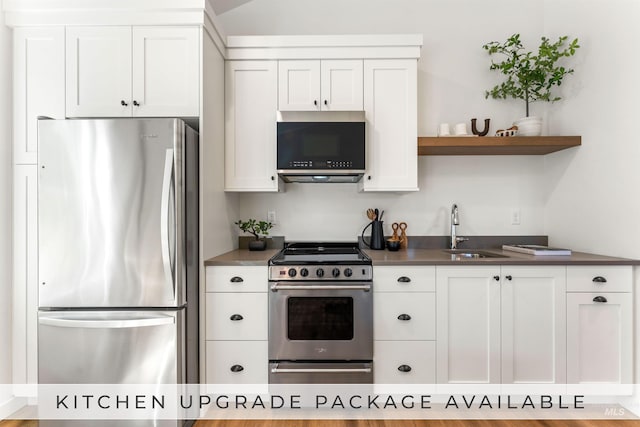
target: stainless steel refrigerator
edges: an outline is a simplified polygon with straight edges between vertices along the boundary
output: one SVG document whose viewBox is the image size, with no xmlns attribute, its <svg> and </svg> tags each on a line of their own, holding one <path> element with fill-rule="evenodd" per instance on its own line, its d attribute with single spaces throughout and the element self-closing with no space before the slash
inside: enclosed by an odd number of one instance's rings
<svg viewBox="0 0 640 427">
<path fill-rule="evenodd" d="M 40 384 L 175 384 L 198 383 L 198 133 L 179 119 L 80 119 L 76 120 L 40 120 L 38 126 L 39 160 L 38 204 L 39 256 L 38 368 Z M 102 425 L 182 425 L 181 421 L 157 421 L 91 422 L 91 426 Z M 70 423 L 48 421 L 40 425 L 87 425 L 87 421 Z"/>
</svg>

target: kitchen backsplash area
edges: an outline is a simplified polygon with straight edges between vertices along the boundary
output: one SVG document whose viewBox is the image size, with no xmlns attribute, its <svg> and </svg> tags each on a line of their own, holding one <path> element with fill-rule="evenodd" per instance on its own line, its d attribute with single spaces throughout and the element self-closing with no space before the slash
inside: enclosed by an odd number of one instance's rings
<svg viewBox="0 0 640 427">
<path fill-rule="evenodd" d="M 420 191 L 408 193 L 363 193 L 357 191 L 357 184 L 286 184 L 284 193 L 239 193 L 239 210 L 241 218 L 250 217 L 266 220 L 268 211 L 276 211 L 276 224 L 269 234 L 277 236 L 285 236 L 285 240 L 315 240 L 336 241 L 355 240 L 369 221 L 365 213 L 368 208 L 384 209 L 384 234 L 391 235 L 391 223 L 402 221 L 408 223 L 408 235 L 445 235 L 449 233 L 451 203 L 457 203 L 460 210 L 459 235 L 544 235 L 544 205 L 548 196 L 544 183 L 540 178 L 544 165 L 542 156 L 480 156 L 430 157 L 420 156 L 418 166 Z M 520 225 L 512 224 L 514 213 L 518 213 Z"/>
</svg>

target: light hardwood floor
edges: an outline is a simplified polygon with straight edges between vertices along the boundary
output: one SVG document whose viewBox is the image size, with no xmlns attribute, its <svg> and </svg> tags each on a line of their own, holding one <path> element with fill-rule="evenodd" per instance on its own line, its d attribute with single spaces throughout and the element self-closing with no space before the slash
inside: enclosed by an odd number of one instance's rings
<svg viewBox="0 0 640 427">
<path fill-rule="evenodd" d="M 640 420 L 525 420 L 201 420 L 196 423 L 194 427 L 640 427 Z M 0 422 L 0 427 L 38 427 L 37 421 L 6 420 Z M 90 427 L 90 421 L 86 425 Z"/>
</svg>

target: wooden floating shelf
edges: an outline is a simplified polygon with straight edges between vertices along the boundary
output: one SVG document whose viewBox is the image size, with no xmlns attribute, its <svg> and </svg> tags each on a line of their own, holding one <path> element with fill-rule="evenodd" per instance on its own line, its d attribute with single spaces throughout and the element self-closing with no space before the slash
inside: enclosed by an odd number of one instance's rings
<svg viewBox="0 0 640 427">
<path fill-rule="evenodd" d="M 454 137 L 418 137 L 418 155 L 543 155 L 581 145 L 581 136 L 542 136 L 538 137 L 526 136 L 502 137 Z"/>
</svg>

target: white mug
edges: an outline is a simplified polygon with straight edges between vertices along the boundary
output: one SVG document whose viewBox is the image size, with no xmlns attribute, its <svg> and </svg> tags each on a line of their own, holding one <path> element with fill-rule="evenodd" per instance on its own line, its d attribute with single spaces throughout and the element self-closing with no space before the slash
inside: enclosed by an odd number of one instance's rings
<svg viewBox="0 0 640 427">
<path fill-rule="evenodd" d="M 457 135 L 467 135 L 467 132 L 466 123 L 459 123 L 455 125 L 454 130 L 454 134 Z"/>
<path fill-rule="evenodd" d="M 448 123 L 442 123 L 439 125 L 438 132 L 438 136 L 450 136 L 450 128 Z"/>
</svg>

